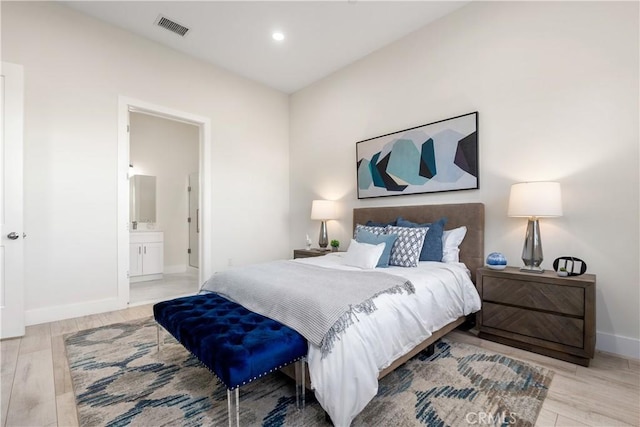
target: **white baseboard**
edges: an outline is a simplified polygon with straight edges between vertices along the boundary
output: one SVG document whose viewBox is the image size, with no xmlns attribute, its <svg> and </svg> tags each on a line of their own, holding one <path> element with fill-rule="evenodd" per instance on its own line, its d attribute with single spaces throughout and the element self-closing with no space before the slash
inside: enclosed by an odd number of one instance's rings
<svg viewBox="0 0 640 427">
<path fill-rule="evenodd" d="M 122 308 L 118 304 L 118 298 L 109 298 L 107 299 L 64 305 L 28 310 L 25 311 L 25 323 L 27 326 L 72 318 L 118 310 Z"/>
<path fill-rule="evenodd" d="M 183 273 L 187 271 L 187 265 L 183 264 L 181 265 L 176 265 L 164 266 L 163 269 L 163 273 L 166 274 L 170 274 Z"/>
<path fill-rule="evenodd" d="M 640 340 L 633 338 L 599 332 L 596 332 L 596 349 L 602 351 L 636 359 L 640 359 Z"/>
</svg>

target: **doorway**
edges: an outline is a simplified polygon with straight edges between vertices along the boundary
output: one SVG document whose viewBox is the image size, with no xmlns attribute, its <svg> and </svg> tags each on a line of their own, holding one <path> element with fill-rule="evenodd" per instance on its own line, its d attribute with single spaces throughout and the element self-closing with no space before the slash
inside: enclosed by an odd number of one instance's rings
<svg viewBox="0 0 640 427">
<path fill-rule="evenodd" d="M 188 232 L 184 233 L 185 249 L 183 253 L 185 271 L 175 272 L 176 265 L 169 265 L 166 278 L 183 280 L 172 275 L 190 276 L 196 283 L 193 293 L 204 279 L 212 274 L 211 263 L 205 260 L 205 256 L 211 252 L 210 238 L 212 231 L 210 212 L 211 188 L 206 183 L 210 182 L 211 170 L 211 161 L 210 120 L 203 117 L 134 99 L 121 96 L 119 102 L 118 163 L 119 167 L 118 190 L 118 303 L 123 308 L 131 304 L 167 299 L 166 293 L 143 301 L 132 302 L 129 282 L 131 251 L 130 233 L 133 225 L 129 217 L 130 187 L 129 174 L 131 139 L 131 114 L 140 114 L 195 126 L 197 130 L 198 163 L 198 183 L 205 183 L 197 188 L 198 196 L 197 218 L 193 221 L 197 227 L 197 270 L 190 267 L 191 258 L 187 252 Z M 185 196 L 193 171 L 191 170 L 180 179 Z M 136 172 L 136 165 L 133 164 L 134 173 L 145 174 L 144 168 Z M 185 230 L 189 229 L 184 216 Z M 182 206 L 187 207 L 187 198 Z M 152 226 L 150 231 L 154 231 Z"/>
<path fill-rule="evenodd" d="M 199 127 L 193 124 L 136 111 L 130 111 L 129 116 L 130 153 L 129 160 L 131 166 L 130 189 L 130 220 L 132 227 L 130 234 L 130 304 L 135 305 L 194 294 L 198 290 L 197 271 L 190 267 L 191 245 L 197 255 L 198 234 L 194 235 L 196 241 L 190 242 L 190 232 L 192 228 L 198 230 L 196 214 L 199 210 L 198 197 L 190 197 L 191 181 L 199 181 Z M 190 217 L 189 198 L 195 204 L 193 218 Z M 194 190 L 198 191 L 197 184 Z"/>
</svg>

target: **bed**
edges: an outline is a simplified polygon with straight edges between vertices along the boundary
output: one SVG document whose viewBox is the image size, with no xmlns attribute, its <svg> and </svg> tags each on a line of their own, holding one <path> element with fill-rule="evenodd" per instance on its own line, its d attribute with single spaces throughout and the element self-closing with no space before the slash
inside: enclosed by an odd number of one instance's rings
<svg viewBox="0 0 640 427">
<path fill-rule="evenodd" d="M 465 321 L 467 315 L 480 309 L 480 301 L 474 286 L 475 270 L 484 263 L 484 205 L 479 203 L 366 208 L 356 208 L 353 212 L 353 225 L 371 222 L 385 223 L 400 217 L 415 223 L 433 222 L 443 217 L 447 218 L 446 231 L 462 226 L 468 228 L 460 247 L 459 263 L 421 262 L 419 267 L 413 268 L 394 267 L 385 269 L 383 273 L 405 277 L 416 284 L 415 298 L 403 299 L 393 294 L 383 294 L 376 297 L 377 311 L 365 316 L 358 316 L 358 321 L 343 331 L 330 353 L 326 354 L 310 341 L 307 359 L 311 384 L 318 400 L 336 426 L 347 426 L 376 394 L 378 380 L 386 375 Z M 300 264 L 308 264 L 323 268 L 349 270 L 349 267 L 340 267 L 342 254 L 329 254 L 323 257 L 295 260 Z M 428 288 L 422 285 L 423 271 L 429 270 Z M 253 310 L 245 301 L 240 301 L 222 292 L 221 294 Z M 407 309 L 415 310 L 409 315 L 399 314 Z"/>
</svg>

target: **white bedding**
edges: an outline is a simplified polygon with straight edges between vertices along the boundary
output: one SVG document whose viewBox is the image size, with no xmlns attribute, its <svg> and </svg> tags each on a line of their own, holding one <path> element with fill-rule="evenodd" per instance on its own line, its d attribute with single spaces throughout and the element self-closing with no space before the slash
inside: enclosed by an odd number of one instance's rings
<svg viewBox="0 0 640 427">
<path fill-rule="evenodd" d="M 417 268 L 392 267 L 373 270 L 398 275 L 410 280 L 415 287 L 415 294 L 383 294 L 374 299 L 378 310 L 368 315 L 358 316 L 359 320 L 345 331 L 331 353 L 322 359 L 319 347 L 309 344 L 308 361 L 311 383 L 317 399 L 330 416 L 336 427 L 348 426 L 377 393 L 379 372 L 427 338 L 435 331 L 458 318 L 479 310 L 481 305 L 479 295 L 469 277 L 468 269 L 461 263 L 420 262 Z M 349 270 L 359 270 L 342 264 L 341 253 L 333 253 L 322 257 L 296 259 L 296 262 L 307 263 L 325 267 Z"/>
</svg>

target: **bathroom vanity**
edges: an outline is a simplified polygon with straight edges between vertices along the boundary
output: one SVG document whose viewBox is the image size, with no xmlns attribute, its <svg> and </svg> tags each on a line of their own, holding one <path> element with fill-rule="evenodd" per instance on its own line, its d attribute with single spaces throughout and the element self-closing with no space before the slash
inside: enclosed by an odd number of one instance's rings
<svg viewBox="0 0 640 427">
<path fill-rule="evenodd" d="M 161 279 L 163 272 L 163 240 L 164 236 L 162 231 L 132 231 L 130 234 L 130 254 L 129 277 L 131 283 L 136 282 Z"/>
<path fill-rule="evenodd" d="M 129 275 L 130 283 L 161 279 L 163 273 L 164 257 L 163 253 L 164 237 L 163 232 L 153 229 L 156 222 L 156 176 L 135 175 L 130 178 L 130 256 Z"/>
</svg>

